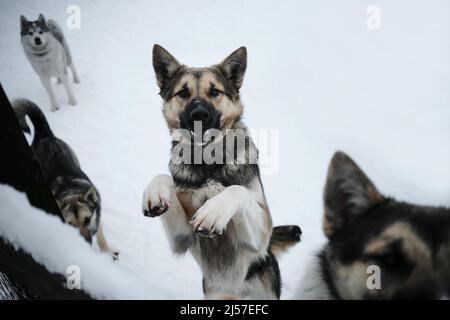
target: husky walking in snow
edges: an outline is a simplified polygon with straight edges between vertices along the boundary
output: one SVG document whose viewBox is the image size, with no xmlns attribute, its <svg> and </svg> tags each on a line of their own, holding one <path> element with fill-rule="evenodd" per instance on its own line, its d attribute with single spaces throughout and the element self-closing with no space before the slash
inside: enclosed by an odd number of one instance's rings
<svg viewBox="0 0 450 320">
<path fill-rule="evenodd" d="M 198 163 L 174 161 L 172 156 L 169 166 L 171 175 L 159 175 L 154 177 L 144 192 L 143 203 L 143 215 L 151 217 L 160 216 L 174 254 L 182 254 L 189 250 L 201 267 L 203 274 L 203 291 L 207 298 L 229 297 L 257 299 L 279 299 L 281 290 L 281 280 L 276 256 L 300 241 L 301 229 L 297 226 L 283 226 L 272 228 L 272 220 L 264 193 L 257 162 L 249 162 L 249 154 L 257 155 L 257 150 L 241 118 L 243 111 L 239 93 L 247 66 L 247 52 L 245 47 L 236 50 L 220 64 L 204 68 L 190 68 L 179 63 L 172 55 L 159 45 L 153 47 L 153 64 L 161 96 L 164 102 L 163 113 L 172 136 L 172 152 L 182 146 L 188 154 L 191 147 L 204 150 L 222 142 L 223 154 L 232 154 L 231 161 L 217 161 L 211 164 L 203 160 Z M 233 141 L 237 131 L 246 136 L 246 142 L 239 148 L 224 141 Z M 223 138 L 203 142 L 213 131 L 222 134 Z M 187 133 L 186 140 L 180 139 L 178 133 L 182 130 Z"/>
<path fill-rule="evenodd" d="M 329 241 L 310 265 L 301 283 L 295 298 L 300 299 L 438 299 L 450 297 L 450 208 L 423 206 L 402 202 L 383 196 L 365 174 L 350 157 L 341 152 L 336 152 L 330 164 L 324 194 L 324 215 L 323 230 Z"/>
<path fill-rule="evenodd" d="M 28 21 L 23 15 L 20 17 L 21 31 L 21 41 L 25 54 L 35 71 L 38 75 L 49 97 L 52 111 L 59 109 L 51 83 L 51 78 L 56 76 L 58 83 L 64 84 L 68 97 L 68 101 L 70 105 L 76 105 L 77 102 L 73 93 L 70 82 L 68 78 L 67 67 L 71 70 L 74 82 L 79 83 L 80 81 L 72 59 L 71 53 L 61 28 L 54 20 L 46 20 L 41 13 L 36 21 Z"/>
<path fill-rule="evenodd" d="M 60 139 L 55 137 L 42 111 L 31 101 L 24 99 L 18 99 L 13 102 L 13 106 L 21 128 L 25 132 L 30 133 L 30 129 L 26 123 L 25 116 L 29 116 L 34 128 L 34 137 L 31 146 L 39 161 L 43 174 L 60 209 L 65 222 L 79 229 L 82 236 L 91 244 L 94 235 L 97 235 L 97 243 L 101 251 L 107 252 L 116 260 L 119 254 L 113 251 L 109 246 L 104 236 L 100 216 L 101 203 L 100 196 L 98 191 L 87 176 L 81 169 L 78 159 L 70 146 Z"/>
</svg>

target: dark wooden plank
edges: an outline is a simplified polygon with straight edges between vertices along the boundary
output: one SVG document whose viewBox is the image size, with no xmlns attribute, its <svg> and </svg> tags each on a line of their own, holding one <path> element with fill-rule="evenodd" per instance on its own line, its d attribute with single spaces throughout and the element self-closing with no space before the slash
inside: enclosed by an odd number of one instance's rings
<svg viewBox="0 0 450 320">
<path fill-rule="evenodd" d="M 51 273 L 44 267 L 36 262 L 30 255 L 21 250 L 16 251 L 12 246 L 4 241 L 0 239 L 0 269 L 11 280 L 15 287 L 15 292 L 19 294 L 21 299 L 43 299 L 47 300 L 68 299 L 91 299 L 91 297 L 82 290 L 70 290 L 66 288 L 66 278 L 62 275 Z"/>
</svg>

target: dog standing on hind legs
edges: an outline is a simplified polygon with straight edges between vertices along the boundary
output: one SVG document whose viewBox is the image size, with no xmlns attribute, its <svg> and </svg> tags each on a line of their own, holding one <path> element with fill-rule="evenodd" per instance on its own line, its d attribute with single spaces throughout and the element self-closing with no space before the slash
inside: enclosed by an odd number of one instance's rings
<svg viewBox="0 0 450 320">
<path fill-rule="evenodd" d="M 28 21 L 23 15 L 20 17 L 21 31 L 21 42 L 26 56 L 35 71 L 38 75 L 49 97 L 52 111 L 58 110 L 59 108 L 51 83 L 51 78 L 56 76 L 58 83 L 63 83 L 68 96 L 68 101 L 70 105 L 76 105 L 77 103 L 68 78 L 67 67 L 71 70 L 74 83 L 80 83 L 77 72 L 73 63 L 71 52 L 60 26 L 53 20 L 46 20 L 41 13 L 36 21 Z"/>
<path fill-rule="evenodd" d="M 191 162 L 178 162 L 171 158 L 169 165 L 171 175 L 157 175 L 144 191 L 143 204 L 144 215 L 152 217 L 160 216 L 173 252 L 179 254 L 190 251 L 202 269 L 203 275 L 203 290 L 206 298 L 229 297 L 260 299 L 279 299 L 281 291 L 281 280 L 276 256 L 300 240 L 301 230 L 296 226 L 283 226 L 272 228 L 272 221 L 261 182 L 258 164 L 248 162 L 249 154 L 257 154 L 257 149 L 248 135 L 248 131 L 241 119 L 243 109 L 239 94 L 247 64 L 247 52 L 245 47 L 236 50 L 220 64 L 205 68 L 189 68 L 179 63 L 172 55 L 159 45 L 153 47 L 153 64 L 161 96 L 164 101 L 163 113 L 172 136 L 173 150 L 181 146 L 190 150 L 199 138 L 203 141 L 213 130 L 222 134 L 223 138 L 200 143 L 203 152 L 207 147 L 222 143 L 224 154 L 233 153 L 232 161 L 208 164 L 203 160 L 199 163 Z M 237 131 L 246 136 L 246 143 L 235 148 L 224 142 L 233 140 Z M 188 133 L 186 140 L 176 138 L 180 129 Z M 202 131 L 195 130 L 200 122 Z"/>
</svg>

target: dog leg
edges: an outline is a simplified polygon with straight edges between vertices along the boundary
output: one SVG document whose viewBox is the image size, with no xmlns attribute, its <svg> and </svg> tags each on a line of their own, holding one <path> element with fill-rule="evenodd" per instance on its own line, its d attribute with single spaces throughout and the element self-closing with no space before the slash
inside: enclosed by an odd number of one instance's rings
<svg viewBox="0 0 450 320">
<path fill-rule="evenodd" d="M 51 106 L 51 111 L 55 111 L 59 109 L 59 106 L 56 100 L 51 84 L 51 79 L 50 77 L 46 78 L 47 77 L 41 77 L 40 79 L 49 97 Z"/>
<path fill-rule="evenodd" d="M 266 254 L 271 232 L 271 224 L 270 217 L 263 200 L 260 193 L 242 186 L 237 185 L 233 185 L 226 188 L 218 194 L 205 202 L 203 206 L 199 209 L 193 217 L 191 223 L 195 231 L 203 236 L 212 237 L 223 234 L 232 219 L 238 239 L 238 240 L 254 250 L 262 254 Z"/>
<path fill-rule="evenodd" d="M 78 74 L 74 65 L 72 61 L 71 63 L 68 64 L 68 66 L 70 69 L 72 73 L 73 77 L 73 82 L 79 84 L 77 83 L 81 83 L 80 82 L 78 75 Z"/>
<path fill-rule="evenodd" d="M 174 184 L 173 180 L 170 176 L 162 174 L 154 177 L 144 192 L 143 203 L 143 211 L 145 216 L 154 217 L 161 215 L 162 222 L 172 250 L 174 253 L 179 254 L 185 253 L 191 245 L 193 240 L 193 236 L 192 229 L 187 221 L 186 215 L 183 208 L 180 203 L 174 189 Z"/>
<path fill-rule="evenodd" d="M 77 104 L 77 102 L 74 96 L 72 91 L 71 86 L 68 79 L 67 73 L 65 74 L 63 74 L 59 77 L 63 83 L 65 87 L 68 97 L 68 103 L 73 106 Z"/>
<path fill-rule="evenodd" d="M 97 243 L 99 247 L 102 252 L 106 252 L 110 254 L 114 260 L 117 260 L 119 255 L 119 252 L 112 250 L 109 246 L 104 235 L 103 230 L 102 224 L 100 223 L 98 228 L 97 235 Z"/>
</svg>

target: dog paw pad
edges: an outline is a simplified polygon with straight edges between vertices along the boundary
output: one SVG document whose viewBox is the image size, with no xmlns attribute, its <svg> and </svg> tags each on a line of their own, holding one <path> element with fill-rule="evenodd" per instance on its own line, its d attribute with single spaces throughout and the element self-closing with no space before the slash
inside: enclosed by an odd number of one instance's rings
<svg viewBox="0 0 450 320">
<path fill-rule="evenodd" d="M 167 211 L 168 210 L 168 206 L 164 204 L 165 205 L 159 206 L 154 206 L 149 209 L 144 209 L 144 216 L 152 217 L 156 217 L 161 215 Z"/>
</svg>

